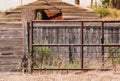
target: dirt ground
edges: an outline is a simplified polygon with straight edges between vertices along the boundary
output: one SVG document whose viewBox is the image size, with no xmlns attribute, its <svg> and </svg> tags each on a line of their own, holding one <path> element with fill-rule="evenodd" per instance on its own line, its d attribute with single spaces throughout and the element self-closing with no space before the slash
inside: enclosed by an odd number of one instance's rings
<svg viewBox="0 0 120 81">
<path fill-rule="evenodd" d="M 88 72 L 81 72 L 83 73 L 79 72 L 63 73 L 64 74 L 58 73 L 35 73 L 31 75 L 31 74 L 15 73 L 0 73 L 0 81 L 120 81 L 120 73 L 119 73 L 112 71 L 90 71 Z"/>
</svg>

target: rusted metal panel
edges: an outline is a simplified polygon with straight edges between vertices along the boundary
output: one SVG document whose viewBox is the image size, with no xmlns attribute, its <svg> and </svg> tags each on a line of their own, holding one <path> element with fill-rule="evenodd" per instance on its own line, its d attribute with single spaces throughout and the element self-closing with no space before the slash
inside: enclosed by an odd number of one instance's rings
<svg viewBox="0 0 120 81">
<path fill-rule="evenodd" d="M 48 18 L 50 18 L 50 20 L 62 20 L 62 12 L 55 10 L 45 10 L 46 15 L 47 13 Z"/>
<path fill-rule="evenodd" d="M 36 9 L 35 12 L 35 20 L 62 20 L 62 12 L 60 10 L 54 9 L 56 10 L 52 9 L 54 10 L 50 9 Z"/>
</svg>

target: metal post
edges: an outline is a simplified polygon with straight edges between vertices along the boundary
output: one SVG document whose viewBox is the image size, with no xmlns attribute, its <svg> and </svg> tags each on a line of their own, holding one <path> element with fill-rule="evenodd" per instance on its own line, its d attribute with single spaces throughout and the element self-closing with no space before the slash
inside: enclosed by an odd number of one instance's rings
<svg viewBox="0 0 120 81">
<path fill-rule="evenodd" d="M 27 53 L 26 54 L 27 60 L 26 64 L 27 62 L 26 66 L 27 64 L 26 71 L 23 72 L 28 72 L 29 70 L 29 66 L 30 68 L 29 64 L 30 58 L 29 59 L 30 53 L 29 55 L 30 51 L 30 41 L 29 43 L 30 39 L 29 41 L 30 37 L 29 34 L 30 36 L 30 30 L 29 32 L 30 27 L 30 23 L 28 21 L 27 24 L 27 28 L 26 26 L 27 30 L 27 37 L 25 41 L 26 41 L 26 46 L 27 44 L 26 49 L 27 47 L 26 51 Z"/>
<path fill-rule="evenodd" d="M 83 24 L 84 24 L 82 20 L 81 23 L 80 34 L 81 46 L 80 53 L 81 65 L 81 69 L 85 68 L 84 67 L 83 62 L 84 64 L 84 59 L 83 52 L 84 54 L 83 47 Z"/>
<path fill-rule="evenodd" d="M 101 44 L 105 44 L 104 43 L 104 22 L 102 21 L 101 31 L 102 35 L 101 40 Z M 101 46 L 102 58 L 102 65 L 104 68 L 104 46 L 103 45 Z"/>
<path fill-rule="evenodd" d="M 27 50 L 28 54 L 30 50 L 30 35 L 29 37 L 30 33 L 30 24 L 31 23 L 27 22 L 27 46 L 28 50 L 27 48 L 28 52 Z"/>
<path fill-rule="evenodd" d="M 30 56 L 28 62 L 28 72 L 31 73 L 32 73 L 33 65 L 32 61 L 33 63 L 33 22 L 31 22 L 30 31 Z"/>
</svg>

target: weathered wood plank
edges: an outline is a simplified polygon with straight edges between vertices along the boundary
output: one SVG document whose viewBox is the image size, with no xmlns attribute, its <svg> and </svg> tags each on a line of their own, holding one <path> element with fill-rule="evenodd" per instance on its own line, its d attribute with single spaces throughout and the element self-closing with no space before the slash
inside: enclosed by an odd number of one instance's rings
<svg viewBox="0 0 120 81">
<path fill-rule="evenodd" d="M 14 72 L 21 71 L 21 66 L 17 64 L 15 65 L 0 65 L 0 72 L 13 72 L 16 71 Z"/>
<path fill-rule="evenodd" d="M 22 12 L 20 11 L 8 11 L 4 13 L 9 14 L 14 14 L 12 13 L 16 14 L 20 14 Z"/>
<path fill-rule="evenodd" d="M 23 38 L 22 31 L 16 30 L 0 30 L 0 37 L 1 39 L 6 38 Z"/>
<path fill-rule="evenodd" d="M 25 53 L 21 50 L 3 50 L 1 51 L 0 52 L 0 56 L 5 57 L 6 57 L 9 56 L 7 57 L 16 56 L 17 57 L 25 55 L 23 54 Z"/>
<path fill-rule="evenodd" d="M 17 65 L 21 63 L 22 59 L 17 57 L 9 57 L 11 58 L 5 57 L 0 57 L 0 65 L 11 65 L 16 64 Z"/>
<path fill-rule="evenodd" d="M 21 14 L 11 14 L 4 16 L 7 18 L 13 18 L 11 17 L 16 18 L 20 18 L 21 20 Z"/>
<path fill-rule="evenodd" d="M 0 21 L 8 22 L 15 21 L 21 21 L 21 18 L 0 18 Z"/>
<path fill-rule="evenodd" d="M 5 45 L 7 46 L 3 45 L 5 46 L 0 46 L 0 52 L 4 51 L 8 52 L 6 51 L 13 51 L 13 50 L 17 51 L 21 50 L 19 51 L 23 50 L 23 46 L 22 45 L 20 46 L 13 46 Z"/>
<path fill-rule="evenodd" d="M 2 22 L 0 24 L 0 28 L 7 28 L 5 29 L 10 28 L 22 28 L 22 26 L 21 22 L 15 23 L 8 23 L 10 22 L 6 23 Z"/>
<path fill-rule="evenodd" d="M 31 27 L 31 22 L 30 24 L 26 23 L 29 22 L 35 19 L 35 13 L 34 15 L 35 11 L 31 9 L 26 8 L 28 9 L 23 9 L 22 12 L 22 21 L 23 25 L 22 26 L 24 30 L 23 32 L 24 36 L 23 42 L 24 40 L 23 44 L 24 42 L 24 52 L 27 54 L 25 55 L 32 56 L 32 54 L 27 52 L 29 52 L 29 47 L 27 46 L 31 46 L 29 44 L 29 39 L 31 38 L 28 38 L 29 34 L 28 30 L 29 30 L 30 25 Z M 29 58 L 28 59 L 28 70 L 31 74 L 32 70 L 32 66 L 31 68 L 32 64 L 32 61 L 31 63 L 32 59 L 31 57 Z M 30 51 L 33 51 L 31 49 L 30 47 Z M 30 42 L 31 44 L 31 41 Z"/>
<path fill-rule="evenodd" d="M 1 45 L 6 46 L 7 44 L 7 46 L 11 45 L 12 46 L 23 46 L 23 38 L 18 38 L 20 39 L 16 38 L 17 39 L 9 38 L 10 39 L 7 38 L 5 39 L 0 39 L 0 45 L 3 46 Z"/>
<path fill-rule="evenodd" d="M 22 58 L 24 54 L 23 47 L 23 31 L 21 22 L 14 22 L 8 23 L 10 22 L 4 23 L 5 22 L 0 22 L 0 71 L 6 72 L 13 71 L 17 71 L 21 69 L 21 64 L 20 66 Z"/>
</svg>

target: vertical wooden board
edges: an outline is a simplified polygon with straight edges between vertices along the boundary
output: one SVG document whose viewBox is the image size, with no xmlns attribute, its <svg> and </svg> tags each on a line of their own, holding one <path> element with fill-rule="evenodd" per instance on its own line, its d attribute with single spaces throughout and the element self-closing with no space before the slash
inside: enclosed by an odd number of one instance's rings
<svg viewBox="0 0 120 81">
<path fill-rule="evenodd" d="M 34 10 L 33 9 L 25 8 L 26 9 L 22 9 L 22 20 L 24 33 L 23 36 L 24 34 L 24 48 L 26 52 L 28 49 L 27 45 L 28 47 L 28 27 L 27 29 L 28 25 L 27 22 L 30 22 L 33 20 L 34 20 L 35 15 L 34 14 Z M 31 23 L 30 23 L 30 27 L 31 27 Z"/>
<path fill-rule="evenodd" d="M 31 37 L 33 36 L 28 37 L 29 35 L 28 31 L 29 31 L 32 25 L 31 21 L 34 20 L 35 16 L 34 12 L 35 14 L 35 10 L 33 9 L 28 8 L 24 8 L 23 10 L 22 8 L 22 19 L 24 34 L 23 32 L 24 38 L 24 53 L 29 56 L 30 56 L 28 60 L 28 71 L 31 72 L 32 72 L 32 66 L 31 68 L 32 64 L 31 60 L 32 62 L 32 56 L 31 58 L 32 54 L 31 52 L 34 50 L 31 49 L 32 47 L 31 48 L 32 44 L 31 46 L 32 43 L 33 42 L 28 40 L 33 38 Z M 29 47 L 27 46 L 30 46 L 30 53 L 29 52 Z M 32 33 L 32 31 L 29 32 Z M 29 23 L 28 24 L 28 22 L 29 22 Z M 31 34 L 30 33 L 30 35 L 31 35 Z M 29 44 L 30 42 L 30 45 Z"/>
</svg>

